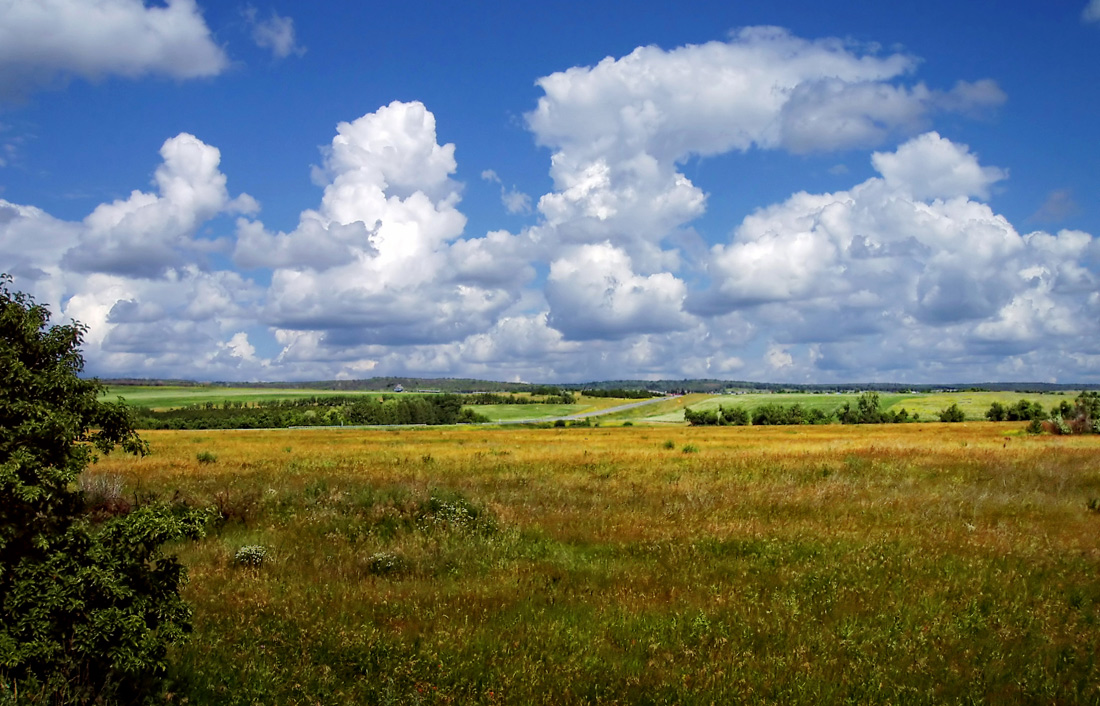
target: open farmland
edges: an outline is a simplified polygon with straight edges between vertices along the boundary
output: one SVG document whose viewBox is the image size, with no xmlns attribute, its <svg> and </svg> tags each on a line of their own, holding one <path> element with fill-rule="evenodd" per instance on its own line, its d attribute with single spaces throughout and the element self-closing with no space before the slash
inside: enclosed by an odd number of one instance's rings
<svg viewBox="0 0 1100 706">
<path fill-rule="evenodd" d="M 329 391 L 312 389 L 288 389 L 229 387 L 214 385 L 188 386 L 160 386 L 116 385 L 108 388 L 104 396 L 107 401 L 114 401 L 121 396 L 129 406 L 163 410 L 210 403 L 221 406 L 227 402 L 252 404 L 265 402 L 323 397 L 362 395 L 369 396 L 378 396 L 383 393 Z"/>
<path fill-rule="evenodd" d="M 402 703 L 1096 703 L 1100 696 L 1100 515 L 1087 505 L 1100 496 L 1100 445 L 1096 437 L 1024 436 L 1014 424 L 706 428 L 490 429 L 471 428 L 147 433 L 152 456 L 104 458 L 86 474 L 85 485 L 105 502 L 156 496 L 216 508 L 219 518 L 202 541 L 177 546 L 192 576 L 184 594 L 195 607 L 195 633 L 173 656 L 175 690 L 191 704 Z"/>
<path fill-rule="evenodd" d="M 922 421 L 937 421 L 939 412 L 956 403 L 969 420 L 984 420 L 986 412 L 995 401 L 1007 406 L 1021 400 L 1039 403 L 1047 410 L 1064 400 L 1072 402 L 1077 393 L 1051 394 L 1004 392 L 959 392 L 927 393 L 878 393 L 882 411 L 897 411 L 903 408 L 910 413 L 917 413 Z M 807 409 L 817 409 L 832 415 L 846 403 L 855 407 L 860 395 L 856 393 L 799 393 L 787 394 L 765 393 L 744 394 L 712 396 L 694 394 L 681 399 L 685 401 L 676 407 L 646 417 L 645 422 L 662 423 L 684 421 L 682 407 L 688 406 L 696 411 L 717 410 L 720 406 L 744 408 L 748 410 L 767 404 L 792 405 L 797 404 Z"/>
<path fill-rule="evenodd" d="M 599 416 L 596 421 L 614 423 L 626 422 L 659 425 L 678 424 L 684 421 L 683 409 L 690 406 L 694 411 L 716 410 L 720 406 L 739 406 L 749 410 L 764 404 L 794 405 L 798 404 L 807 409 L 819 409 L 828 414 L 835 413 L 845 402 L 855 406 L 859 397 L 857 393 L 824 394 L 798 393 L 756 393 L 732 395 L 693 394 L 658 400 L 643 406 Z M 105 397 L 110 401 L 122 396 L 129 405 L 157 410 L 177 409 L 191 405 L 238 403 L 250 404 L 312 398 L 391 395 L 395 393 L 334 391 L 311 389 L 239 388 L 216 385 L 174 386 L 124 386 L 110 387 Z M 907 409 L 925 421 L 936 421 L 939 411 L 956 403 L 969 420 L 982 420 L 993 401 L 1007 406 L 1023 399 L 1041 404 L 1047 410 L 1063 400 L 1072 401 L 1077 393 L 1050 394 L 1004 392 L 946 392 L 942 393 L 883 393 L 879 395 L 883 410 Z M 637 401 L 631 400 L 577 395 L 576 404 L 526 404 L 470 405 L 473 410 L 494 422 L 536 421 L 596 412 Z M 417 396 L 416 392 L 405 392 L 403 396 Z"/>
</svg>

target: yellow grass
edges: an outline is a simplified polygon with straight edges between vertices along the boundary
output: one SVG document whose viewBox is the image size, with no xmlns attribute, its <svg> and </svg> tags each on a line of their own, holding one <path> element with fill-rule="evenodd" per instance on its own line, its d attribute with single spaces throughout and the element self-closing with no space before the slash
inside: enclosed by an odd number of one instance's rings
<svg viewBox="0 0 1100 706">
<path fill-rule="evenodd" d="M 177 656 L 190 678 L 193 703 L 263 702 L 592 703 L 877 702 L 955 702 L 1094 701 L 1098 698 L 1100 515 L 1086 509 L 1087 500 L 1100 497 L 1100 437 L 1025 436 L 1019 423 L 928 424 L 800 427 L 324 430 L 148 433 L 152 456 L 103 458 L 89 473 L 122 475 L 129 488 L 237 507 L 244 517 L 179 550 L 193 573 L 186 593 L 196 606 L 196 638 Z M 377 529 L 411 517 L 430 495 L 445 491 L 479 506 L 496 522 L 490 534 L 425 529 L 415 524 L 388 536 Z M 274 561 L 257 572 L 232 566 L 232 551 L 246 543 L 269 547 Z M 382 552 L 399 557 L 404 573 L 381 574 L 370 564 Z"/>
</svg>

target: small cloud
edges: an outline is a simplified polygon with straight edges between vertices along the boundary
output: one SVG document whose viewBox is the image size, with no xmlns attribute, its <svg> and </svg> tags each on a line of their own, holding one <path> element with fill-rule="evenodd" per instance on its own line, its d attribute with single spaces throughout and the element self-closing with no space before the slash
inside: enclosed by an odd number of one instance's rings
<svg viewBox="0 0 1100 706">
<path fill-rule="evenodd" d="M 527 194 L 514 189 L 510 191 L 505 191 L 502 187 L 502 202 L 509 214 L 529 214 L 532 210 L 532 198 Z"/>
<path fill-rule="evenodd" d="M 256 7 L 248 7 L 243 11 L 247 22 L 251 27 L 251 36 L 256 45 L 262 48 L 270 49 L 275 57 L 281 59 L 293 54 L 300 56 L 305 55 L 306 49 L 296 43 L 293 19 L 286 17 L 282 17 L 272 10 L 269 20 L 258 20 Z"/>
<path fill-rule="evenodd" d="M 528 214 L 532 212 L 532 198 L 527 194 L 519 191 L 514 185 L 510 191 L 504 187 L 502 181 L 497 173 L 493 169 L 488 169 L 481 172 L 481 179 L 485 181 L 501 185 L 501 200 L 506 210 L 510 214 Z"/>
<path fill-rule="evenodd" d="M 780 370 L 793 367 L 794 363 L 792 355 L 785 349 L 777 345 L 771 345 L 768 349 L 765 355 L 765 359 L 769 367 L 774 370 Z"/>
<path fill-rule="evenodd" d="M 1059 189 L 1051 192 L 1040 208 L 1028 218 L 1029 221 L 1041 223 L 1056 223 L 1061 222 L 1081 211 L 1079 206 L 1073 198 L 1071 190 L 1065 189 Z"/>
<path fill-rule="evenodd" d="M 838 176 L 847 175 L 850 171 L 846 164 L 841 163 L 829 168 L 828 171 L 829 174 Z"/>
<path fill-rule="evenodd" d="M 1087 22 L 1100 22 L 1100 0 L 1091 0 L 1082 12 L 1082 19 Z"/>
</svg>

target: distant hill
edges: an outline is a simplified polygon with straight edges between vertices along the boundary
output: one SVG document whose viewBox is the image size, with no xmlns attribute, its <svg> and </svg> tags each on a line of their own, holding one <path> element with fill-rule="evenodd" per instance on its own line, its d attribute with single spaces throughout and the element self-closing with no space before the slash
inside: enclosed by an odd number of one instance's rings
<svg viewBox="0 0 1100 706">
<path fill-rule="evenodd" d="M 885 383 L 799 384 L 722 380 L 718 379 L 646 380 L 610 380 L 581 383 L 539 383 L 507 382 L 457 378 L 375 377 L 365 379 L 298 382 L 224 382 L 204 383 L 182 380 L 119 378 L 101 380 L 111 386 L 137 385 L 150 386 L 188 386 L 209 385 L 239 388 L 256 388 L 302 389 L 340 392 L 363 391 L 391 391 L 399 385 L 407 392 L 424 391 L 459 393 L 480 392 L 538 392 L 553 388 L 569 390 L 650 390 L 668 393 L 683 392 L 719 394 L 729 392 L 785 392 L 814 393 L 870 391 L 887 392 L 920 392 L 977 390 L 1028 393 L 1047 393 L 1063 391 L 1100 389 L 1100 384 L 1063 384 L 1032 382 L 1012 383 L 925 384 Z"/>
</svg>

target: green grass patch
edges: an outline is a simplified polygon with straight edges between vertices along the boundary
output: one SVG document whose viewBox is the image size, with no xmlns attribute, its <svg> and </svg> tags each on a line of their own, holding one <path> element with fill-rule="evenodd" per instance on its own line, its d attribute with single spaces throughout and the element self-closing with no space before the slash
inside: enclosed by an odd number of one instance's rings
<svg viewBox="0 0 1100 706">
<path fill-rule="evenodd" d="M 573 415 L 587 411 L 591 409 L 588 405 L 581 404 L 565 405 L 527 404 L 517 404 L 515 405 L 473 405 L 469 407 L 477 413 L 484 415 L 494 422 L 526 420 L 541 420 Z"/>
<path fill-rule="evenodd" d="M 955 392 L 951 393 L 931 393 L 916 395 L 901 402 L 892 403 L 905 407 L 910 413 L 918 412 L 924 420 L 937 420 L 939 412 L 953 404 L 957 404 L 969 420 L 985 421 L 985 414 L 994 402 L 998 402 L 1007 407 L 1021 400 L 1040 403 L 1047 412 L 1064 400 L 1073 403 L 1078 393 L 1057 394 L 1037 394 L 1006 392 Z"/>
<path fill-rule="evenodd" d="M 226 401 L 251 403 L 310 398 L 359 395 L 378 396 L 385 393 L 344 392 L 316 390 L 239 388 L 216 386 L 116 386 L 108 387 L 105 396 L 108 401 L 115 401 L 120 395 L 129 405 L 157 410 L 177 409 L 190 405 L 212 403 L 220 406 Z"/>
</svg>

